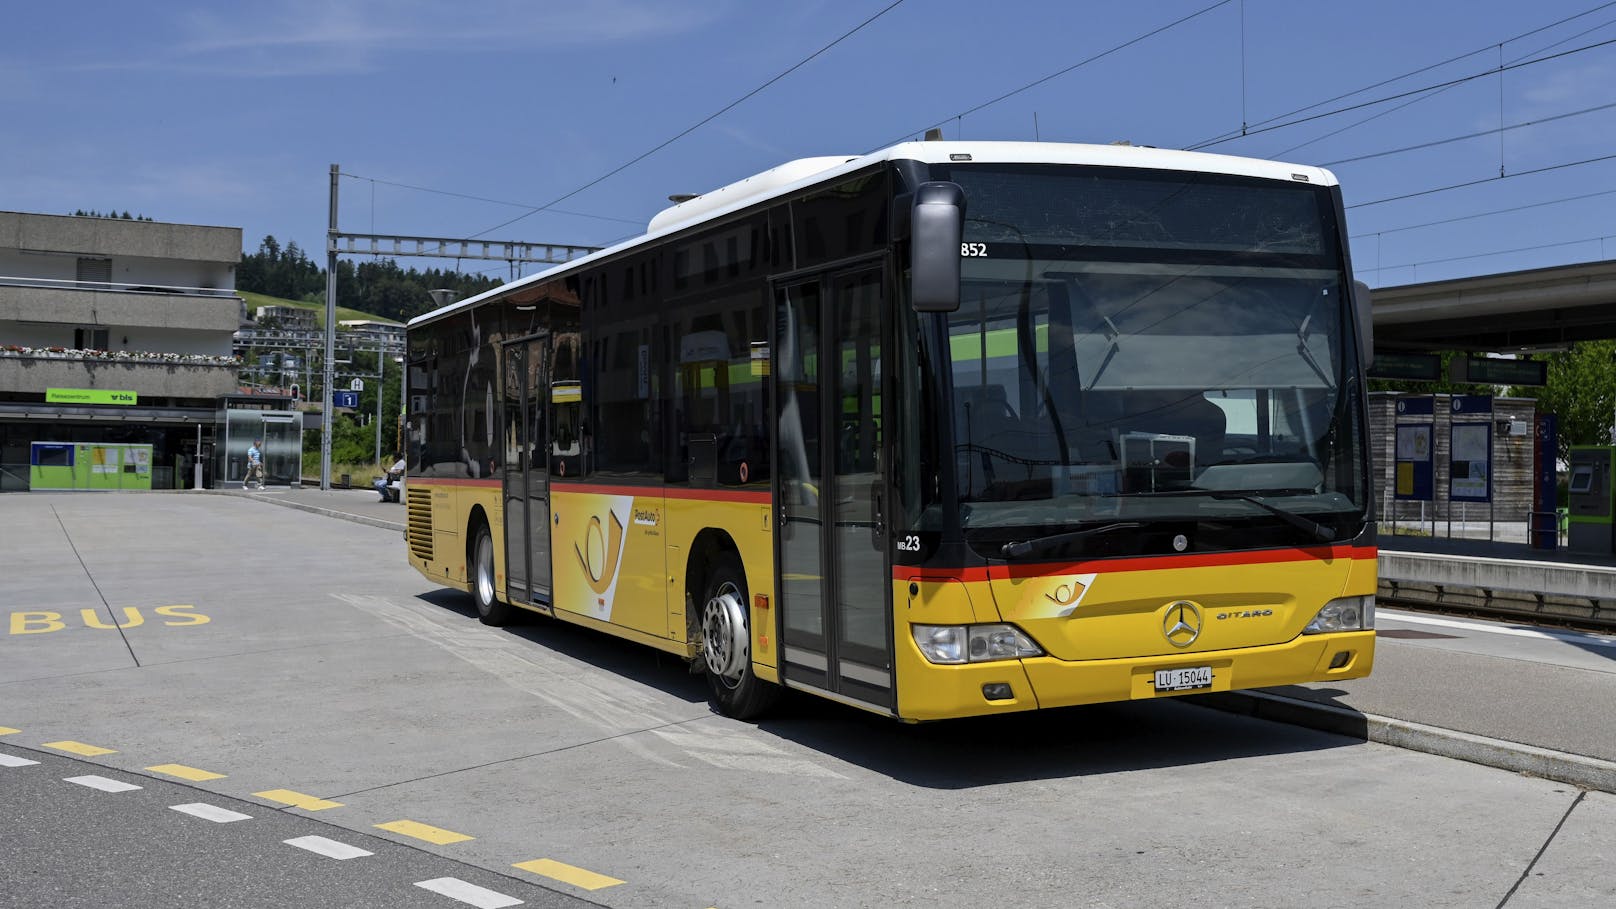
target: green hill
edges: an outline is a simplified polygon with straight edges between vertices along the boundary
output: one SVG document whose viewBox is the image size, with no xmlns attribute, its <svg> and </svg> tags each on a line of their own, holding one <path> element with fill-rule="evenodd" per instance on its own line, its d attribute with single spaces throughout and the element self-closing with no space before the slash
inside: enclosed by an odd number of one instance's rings
<svg viewBox="0 0 1616 909">
<path fill-rule="evenodd" d="M 236 292 L 246 303 L 249 315 L 256 313 L 256 309 L 261 306 L 287 306 L 315 311 L 323 319 L 325 307 L 323 303 L 317 303 L 279 298 L 263 294 L 237 290 Z M 352 309 L 339 306 L 336 311 L 336 317 L 339 322 L 350 320 L 368 320 L 391 324 L 402 324 L 395 321 Z"/>
</svg>

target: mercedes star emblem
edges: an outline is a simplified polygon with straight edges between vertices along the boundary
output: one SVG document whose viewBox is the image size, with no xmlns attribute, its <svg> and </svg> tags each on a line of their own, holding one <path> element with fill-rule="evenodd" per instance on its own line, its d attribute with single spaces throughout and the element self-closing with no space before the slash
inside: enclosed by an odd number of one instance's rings
<svg viewBox="0 0 1616 909">
<path fill-rule="evenodd" d="M 1162 626 L 1164 635 L 1168 642 L 1179 648 L 1188 647 L 1196 641 L 1200 633 L 1202 625 L 1202 616 L 1200 608 L 1195 604 L 1185 599 L 1168 604 L 1166 608 Z"/>
</svg>

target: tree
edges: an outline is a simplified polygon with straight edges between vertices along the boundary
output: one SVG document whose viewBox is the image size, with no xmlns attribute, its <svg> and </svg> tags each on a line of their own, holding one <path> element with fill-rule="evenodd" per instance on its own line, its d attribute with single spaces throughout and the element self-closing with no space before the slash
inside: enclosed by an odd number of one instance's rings
<svg viewBox="0 0 1616 909">
<path fill-rule="evenodd" d="M 1613 444 L 1611 429 L 1616 416 L 1616 340 L 1600 340 L 1577 343 L 1570 350 L 1548 355 L 1547 385 L 1541 388 L 1511 388 L 1510 394 L 1537 399 L 1539 413 L 1552 412 L 1558 416 L 1558 454 L 1561 460 L 1567 460 L 1571 446 Z"/>
</svg>

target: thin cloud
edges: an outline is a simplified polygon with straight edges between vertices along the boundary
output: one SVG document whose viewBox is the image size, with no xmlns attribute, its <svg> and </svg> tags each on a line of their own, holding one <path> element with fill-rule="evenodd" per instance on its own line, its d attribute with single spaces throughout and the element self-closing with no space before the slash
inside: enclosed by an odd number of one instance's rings
<svg viewBox="0 0 1616 909">
<path fill-rule="evenodd" d="M 671 37 L 701 28 L 724 14 L 729 4 L 711 3 L 683 6 L 649 0 L 578 0 L 562 7 L 510 0 L 465 4 L 427 0 L 400 3 L 377 0 L 337 4 L 322 0 L 294 0 L 288 3 L 241 7 L 228 16 L 197 8 L 180 11 L 171 22 L 167 40 L 145 45 L 156 50 L 151 56 L 119 60 L 100 60 L 59 66 L 74 71 L 150 71 L 254 77 L 361 73 L 381 71 L 407 63 L 415 71 L 424 66 L 422 55 L 436 55 L 440 63 L 468 53 L 503 53 L 552 47 L 624 44 Z"/>
</svg>

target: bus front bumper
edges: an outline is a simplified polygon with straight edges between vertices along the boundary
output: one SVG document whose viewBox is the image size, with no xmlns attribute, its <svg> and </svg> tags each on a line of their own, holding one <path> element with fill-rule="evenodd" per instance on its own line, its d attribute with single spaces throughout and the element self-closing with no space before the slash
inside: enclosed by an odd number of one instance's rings
<svg viewBox="0 0 1616 909">
<path fill-rule="evenodd" d="M 916 651 L 904 655 L 909 672 L 900 674 L 899 714 L 906 720 L 932 720 L 1046 708 L 1167 697 L 1314 682 L 1345 680 L 1369 676 L 1373 665 L 1375 638 L 1373 630 L 1302 636 L 1280 644 L 1240 649 L 1110 660 L 1066 661 L 1047 656 L 1008 661 L 955 665 L 931 665 Z M 1158 688 L 1158 671 L 1167 671 L 1167 684 L 1198 684 L 1201 668 L 1210 668 L 1209 684 L 1178 689 Z"/>
</svg>

